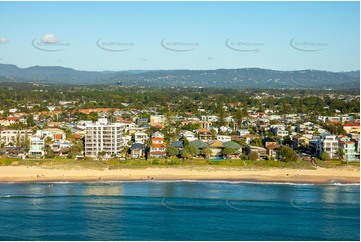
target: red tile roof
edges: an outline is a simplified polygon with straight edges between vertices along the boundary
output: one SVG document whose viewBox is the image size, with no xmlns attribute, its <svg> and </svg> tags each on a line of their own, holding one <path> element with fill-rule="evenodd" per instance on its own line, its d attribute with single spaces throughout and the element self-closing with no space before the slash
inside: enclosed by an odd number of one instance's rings
<svg viewBox="0 0 361 242">
<path fill-rule="evenodd" d="M 164 138 L 160 137 L 154 137 L 156 138 L 152 138 L 152 141 L 164 140 Z"/>
<path fill-rule="evenodd" d="M 211 133 L 211 131 L 205 128 L 200 129 L 198 132 L 201 133 Z"/>
</svg>

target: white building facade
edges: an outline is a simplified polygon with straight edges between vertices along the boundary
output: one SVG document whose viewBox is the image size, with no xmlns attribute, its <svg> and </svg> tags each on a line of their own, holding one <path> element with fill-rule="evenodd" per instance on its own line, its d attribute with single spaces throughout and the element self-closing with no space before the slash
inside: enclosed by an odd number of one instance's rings
<svg viewBox="0 0 361 242">
<path fill-rule="evenodd" d="M 99 124 L 86 125 L 85 142 L 85 156 L 93 157 L 97 157 L 99 152 L 104 152 L 108 155 L 115 155 L 119 153 L 125 144 L 123 138 L 125 129 L 124 125 L 118 124 L 119 123 L 111 124 L 101 124 L 97 123 Z"/>
</svg>

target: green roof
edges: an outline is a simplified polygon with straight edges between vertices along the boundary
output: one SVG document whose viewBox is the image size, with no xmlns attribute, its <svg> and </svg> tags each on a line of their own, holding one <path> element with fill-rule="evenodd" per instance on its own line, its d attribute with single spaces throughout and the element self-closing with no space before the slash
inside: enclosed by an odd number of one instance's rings
<svg viewBox="0 0 361 242">
<path fill-rule="evenodd" d="M 227 141 L 229 142 L 225 142 L 224 145 L 225 148 L 233 148 L 237 150 L 241 148 L 241 146 L 237 143 L 233 141 Z"/>
<path fill-rule="evenodd" d="M 195 140 L 191 142 L 189 142 L 198 148 L 199 149 L 208 148 L 209 146 L 209 145 L 201 140 Z"/>
</svg>

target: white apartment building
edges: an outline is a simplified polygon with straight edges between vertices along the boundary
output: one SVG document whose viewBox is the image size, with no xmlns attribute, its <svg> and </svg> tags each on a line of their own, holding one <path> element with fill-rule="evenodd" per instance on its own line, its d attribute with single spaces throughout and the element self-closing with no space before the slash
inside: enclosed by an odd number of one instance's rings
<svg viewBox="0 0 361 242">
<path fill-rule="evenodd" d="M 32 157 L 41 157 L 45 155 L 45 144 L 43 139 L 42 138 L 37 136 L 33 136 L 32 138 L 31 136 L 30 143 L 29 156 Z"/>
<path fill-rule="evenodd" d="M 86 126 L 85 141 L 85 156 L 93 157 L 97 157 L 99 152 L 103 151 L 107 154 L 110 155 L 114 154 L 118 154 L 125 144 L 122 137 L 124 133 L 125 129 L 124 125 L 117 123 L 112 124 L 96 123 L 97 124 L 88 125 Z"/>
<path fill-rule="evenodd" d="M 4 130 L 0 132 L 1 143 L 6 145 L 13 144 L 11 145 L 16 146 L 20 145 L 20 143 L 25 141 L 26 139 L 30 139 L 30 138 L 32 135 L 32 131 L 30 130 Z"/>
<path fill-rule="evenodd" d="M 317 150 L 320 155 L 321 152 L 325 152 L 329 154 L 331 159 L 337 158 L 337 152 L 339 148 L 339 143 L 336 135 L 326 134 L 321 134 L 319 139 L 318 141 Z"/>
</svg>

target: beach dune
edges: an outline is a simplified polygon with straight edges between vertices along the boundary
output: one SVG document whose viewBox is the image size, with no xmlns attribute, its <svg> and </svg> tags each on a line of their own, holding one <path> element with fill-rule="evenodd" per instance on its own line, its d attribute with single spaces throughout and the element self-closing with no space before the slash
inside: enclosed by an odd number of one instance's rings
<svg viewBox="0 0 361 242">
<path fill-rule="evenodd" d="M 314 170 L 298 169 L 250 169 L 230 167 L 190 167 L 162 168 L 122 169 L 117 169 L 111 170 L 105 169 L 101 170 L 91 169 L 66 169 L 43 166 L 36 167 L 32 166 L 2 166 L 0 169 L 0 182 L 31 182 L 54 181 L 117 181 L 140 180 L 227 180 L 248 181 L 271 182 L 315 183 L 360 183 L 360 171 L 358 167 L 327 168 L 318 168 Z"/>
</svg>

